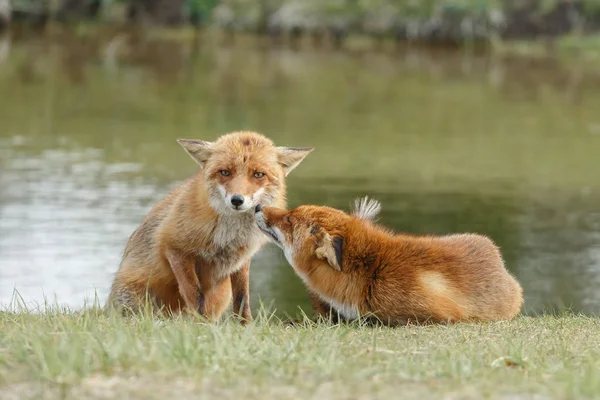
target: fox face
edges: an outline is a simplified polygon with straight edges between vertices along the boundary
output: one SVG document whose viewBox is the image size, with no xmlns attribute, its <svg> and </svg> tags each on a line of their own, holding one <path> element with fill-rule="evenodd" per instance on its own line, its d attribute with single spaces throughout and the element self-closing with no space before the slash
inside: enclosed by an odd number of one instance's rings
<svg viewBox="0 0 600 400">
<path fill-rule="evenodd" d="M 215 142 L 184 139 L 177 139 L 186 151 L 202 168 L 208 188 L 209 198 L 211 205 L 217 212 L 228 213 L 242 213 L 253 209 L 258 204 L 273 204 L 285 188 L 284 178 L 314 149 L 308 148 L 279 147 L 273 145 L 272 141 L 261 135 L 253 132 L 235 132 L 221 137 Z"/>
<path fill-rule="evenodd" d="M 276 244 L 283 249 L 286 258 L 299 275 L 305 279 L 308 273 L 320 268 L 324 268 L 342 271 L 344 242 L 342 233 L 348 221 L 352 217 L 344 212 L 327 207 L 304 205 L 289 211 L 278 208 L 258 205 L 256 209 L 255 217 L 259 228 Z"/>
<path fill-rule="evenodd" d="M 303 205 L 289 211 L 280 208 L 258 205 L 255 210 L 255 217 L 258 227 L 276 244 L 283 249 L 286 258 L 290 264 L 303 279 L 307 280 L 307 274 L 320 271 L 326 273 L 333 270 L 343 273 L 344 255 L 344 236 L 355 220 L 373 221 L 381 209 L 380 202 L 364 197 L 355 201 L 353 211 L 349 214 L 331 207 L 308 205 Z"/>
</svg>

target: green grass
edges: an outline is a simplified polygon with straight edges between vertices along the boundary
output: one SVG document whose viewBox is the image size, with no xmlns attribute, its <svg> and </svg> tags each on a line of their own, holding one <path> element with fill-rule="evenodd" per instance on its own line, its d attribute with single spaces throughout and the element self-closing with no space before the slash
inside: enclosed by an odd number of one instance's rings
<svg viewBox="0 0 600 400">
<path fill-rule="evenodd" d="M 249 327 L 241 327 L 231 320 L 212 325 L 189 318 L 166 320 L 144 317 L 129 321 L 97 311 L 78 313 L 50 310 L 40 314 L 0 312 L 0 399 L 55 398 L 90 399 L 119 398 L 249 398 L 272 399 L 323 398 L 329 399 L 398 398 L 500 398 L 504 399 L 539 398 L 600 398 L 600 320 L 588 317 L 572 315 L 519 318 L 509 322 L 444 326 L 388 328 L 362 326 L 358 324 L 332 326 L 307 322 L 299 326 L 289 326 L 263 312 Z"/>
</svg>

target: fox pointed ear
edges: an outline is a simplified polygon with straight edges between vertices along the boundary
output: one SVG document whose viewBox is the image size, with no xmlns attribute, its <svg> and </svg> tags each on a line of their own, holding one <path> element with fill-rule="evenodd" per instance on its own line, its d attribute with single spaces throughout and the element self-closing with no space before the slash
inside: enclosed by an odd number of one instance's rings
<svg viewBox="0 0 600 400">
<path fill-rule="evenodd" d="M 197 140 L 187 139 L 180 139 L 182 138 L 176 140 L 192 158 L 202 167 L 203 167 L 212 152 L 212 148 L 213 144 L 212 142 Z"/>
<path fill-rule="evenodd" d="M 278 161 L 283 168 L 286 177 L 295 167 L 297 167 L 300 163 L 308 154 L 314 150 L 313 148 L 306 148 L 284 147 L 277 147 Z"/>
<path fill-rule="evenodd" d="M 332 238 L 329 234 L 325 233 L 322 238 L 318 242 L 318 246 L 315 250 L 315 255 L 318 259 L 325 260 L 329 263 L 330 266 L 338 271 L 342 271 L 343 253 L 343 238 L 339 236 L 335 236 Z"/>
</svg>

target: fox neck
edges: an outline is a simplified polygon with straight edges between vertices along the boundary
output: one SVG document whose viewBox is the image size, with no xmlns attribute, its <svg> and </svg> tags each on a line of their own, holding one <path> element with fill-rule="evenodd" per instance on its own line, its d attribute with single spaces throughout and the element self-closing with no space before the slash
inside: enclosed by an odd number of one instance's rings
<svg viewBox="0 0 600 400">
<path fill-rule="evenodd" d="M 362 226 L 352 229 L 346 229 L 340 233 L 344 238 L 344 251 L 341 271 L 337 271 L 322 262 L 313 265 L 306 272 L 310 287 L 319 294 L 321 298 L 348 319 L 354 319 L 372 312 L 372 279 L 381 262 L 382 252 L 380 246 L 382 238 L 374 234 L 370 228 L 370 224 L 365 224 L 361 221 L 357 221 Z"/>
<path fill-rule="evenodd" d="M 210 204 L 216 215 L 217 224 L 213 232 L 213 243 L 219 247 L 223 248 L 231 246 L 237 247 L 258 246 L 263 243 L 266 239 L 256 225 L 253 206 L 251 209 L 241 212 L 234 211 L 225 204 L 223 199 L 215 196 L 211 192 L 210 199 Z"/>
<path fill-rule="evenodd" d="M 336 271 L 326 266 L 320 265 L 307 272 L 307 280 L 309 285 L 321 298 L 346 319 L 355 319 L 365 312 L 362 299 L 362 293 L 364 293 L 361 277 L 356 275 L 353 271 Z"/>
</svg>

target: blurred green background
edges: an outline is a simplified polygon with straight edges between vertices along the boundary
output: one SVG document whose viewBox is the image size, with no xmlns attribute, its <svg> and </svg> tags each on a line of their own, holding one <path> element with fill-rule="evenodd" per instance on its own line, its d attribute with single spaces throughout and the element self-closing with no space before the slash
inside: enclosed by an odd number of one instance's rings
<svg viewBox="0 0 600 400">
<path fill-rule="evenodd" d="M 480 232 L 493 238 L 500 246 L 508 266 L 524 286 L 527 314 L 571 309 L 594 315 L 600 311 L 600 77 L 597 2 L 557 1 L 304 1 L 194 1 L 98 2 L 72 1 L 58 2 L 13 1 L 0 42 L 0 305 L 10 304 L 16 288 L 26 302 L 42 302 L 45 296 L 78 309 L 96 291 L 103 302 L 127 239 L 153 204 L 196 168 L 174 139 L 183 137 L 212 140 L 229 131 L 244 129 L 261 131 L 283 146 L 314 146 L 316 150 L 289 176 L 289 206 L 312 202 L 347 209 L 356 196 L 370 195 L 383 203 L 382 223 L 400 231 L 422 233 Z M 305 290 L 277 248 L 269 245 L 255 257 L 252 268 L 252 299 L 254 308 L 263 303 L 291 316 L 309 305 Z"/>
</svg>

